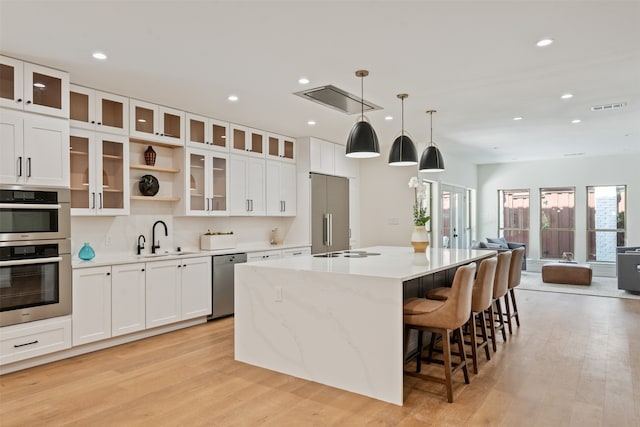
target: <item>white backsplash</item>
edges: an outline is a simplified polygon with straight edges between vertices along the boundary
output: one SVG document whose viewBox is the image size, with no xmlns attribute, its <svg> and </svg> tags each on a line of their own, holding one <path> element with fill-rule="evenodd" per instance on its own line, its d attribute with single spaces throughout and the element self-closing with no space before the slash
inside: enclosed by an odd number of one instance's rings
<svg viewBox="0 0 640 427">
<path fill-rule="evenodd" d="M 199 250 L 200 236 L 209 230 L 224 232 L 233 231 L 237 237 L 238 245 L 246 245 L 264 243 L 268 244 L 271 236 L 271 230 L 276 227 L 280 228 L 285 243 L 306 244 L 305 236 L 289 236 L 289 230 L 294 218 L 260 217 L 213 217 L 209 218 L 191 217 L 180 217 L 169 215 L 154 215 L 142 214 L 112 217 L 71 217 L 72 255 L 77 259 L 77 252 L 85 242 L 90 244 L 98 257 L 102 254 L 108 255 L 117 254 L 136 254 L 137 237 L 141 234 L 145 236 L 146 241 L 143 253 L 151 253 L 152 225 L 159 220 L 165 221 L 168 229 L 168 236 L 164 237 L 164 228 L 160 224 L 156 226 L 156 241 L 160 240 L 160 251 L 172 251 L 179 247 L 183 250 Z"/>
</svg>

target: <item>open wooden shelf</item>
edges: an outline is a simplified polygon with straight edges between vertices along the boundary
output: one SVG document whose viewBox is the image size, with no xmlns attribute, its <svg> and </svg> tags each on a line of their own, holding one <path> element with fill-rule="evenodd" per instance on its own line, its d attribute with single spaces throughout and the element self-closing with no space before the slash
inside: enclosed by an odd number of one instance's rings
<svg viewBox="0 0 640 427">
<path fill-rule="evenodd" d="M 180 200 L 180 197 L 168 196 L 143 196 L 133 195 L 129 198 L 132 200 L 156 201 L 167 202 L 175 202 Z"/>
<path fill-rule="evenodd" d="M 129 169 L 134 169 L 151 171 L 160 172 L 175 173 L 179 173 L 181 169 L 177 168 L 173 168 L 163 167 L 153 166 L 138 164 L 131 164 Z"/>
</svg>

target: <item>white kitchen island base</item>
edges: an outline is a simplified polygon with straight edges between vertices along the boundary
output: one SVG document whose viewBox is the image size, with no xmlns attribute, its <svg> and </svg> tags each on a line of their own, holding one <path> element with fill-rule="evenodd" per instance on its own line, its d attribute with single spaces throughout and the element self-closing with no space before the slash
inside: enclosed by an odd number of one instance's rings
<svg viewBox="0 0 640 427">
<path fill-rule="evenodd" d="M 239 361 L 335 387 L 399 405 L 403 404 L 403 281 L 418 277 L 492 255 L 488 251 L 452 250 L 434 249 L 421 259 L 410 248 L 374 247 L 367 250 L 381 255 L 362 258 L 320 258 L 309 256 L 235 265 L 235 358 Z"/>
</svg>

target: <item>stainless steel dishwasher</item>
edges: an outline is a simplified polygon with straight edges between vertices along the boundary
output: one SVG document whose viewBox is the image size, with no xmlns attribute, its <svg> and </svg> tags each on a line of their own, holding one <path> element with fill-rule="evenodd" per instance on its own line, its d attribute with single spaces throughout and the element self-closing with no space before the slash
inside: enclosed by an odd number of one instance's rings
<svg viewBox="0 0 640 427">
<path fill-rule="evenodd" d="M 209 319 L 213 319 L 234 314 L 234 265 L 240 263 L 244 263 L 248 260 L 246 253 L 233 254 L 213 256 L 212 269 L 212 313 Z"/>
</svg>

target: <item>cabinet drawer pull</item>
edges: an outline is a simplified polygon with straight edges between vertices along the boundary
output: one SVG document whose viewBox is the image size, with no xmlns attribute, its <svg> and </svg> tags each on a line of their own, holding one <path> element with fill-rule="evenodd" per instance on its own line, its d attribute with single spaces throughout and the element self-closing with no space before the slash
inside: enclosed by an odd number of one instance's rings
<svg viewBox="0 0 640 427">
<path fill-rule="evenodd" d="M 27 177 L 31 177 L 32 176 L 31 169 L 31 157 L 28 157 L 27 160 Z"/>
<path fill-rule="evenodd" d="M 36 340 L 31 342 L 20 344 L 16 344 L 15 343 L 14 348 L 17 348 L 30 345 L 36 344 L 40 341 Z"/>
<path fill-rule="evenodd" d="M 22 156 L 19 156 L 18 159 L 18 167 L 19 171 L 18 173 L 18 177 L 21 177 L 22 175 Z"/>
</svg>

